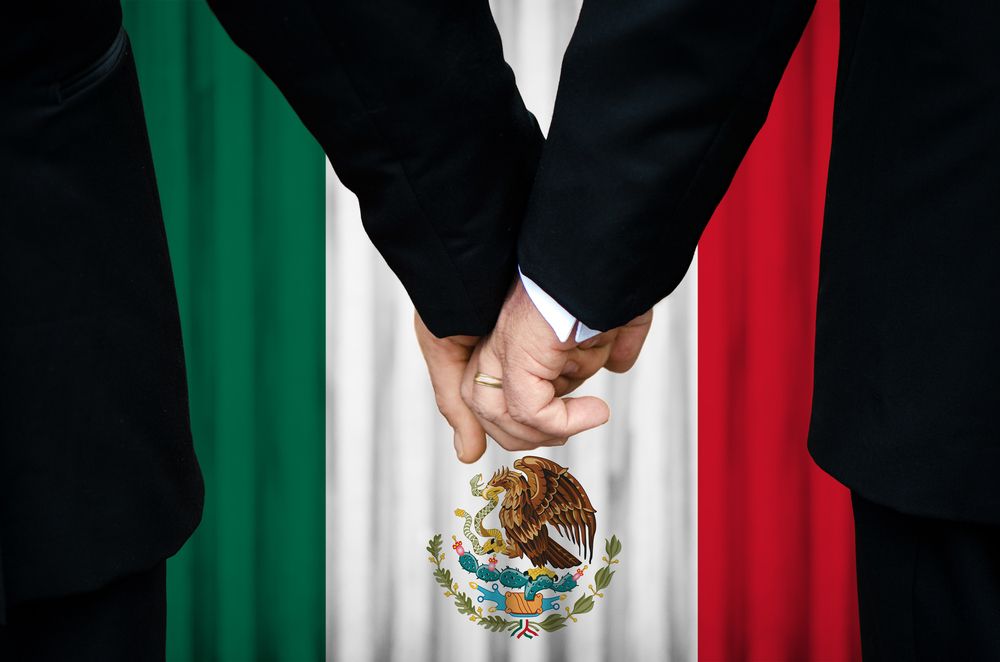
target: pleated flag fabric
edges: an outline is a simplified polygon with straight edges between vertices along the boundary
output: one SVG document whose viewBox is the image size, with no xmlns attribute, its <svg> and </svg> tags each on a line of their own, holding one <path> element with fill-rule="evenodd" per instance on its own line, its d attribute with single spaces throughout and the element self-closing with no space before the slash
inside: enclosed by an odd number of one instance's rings
<svg viewBox="0 0 1000 662">
<path fill-rule="evenodd" d="M 565 465 L 581 480 L 598 511 L 598 540 L 616 534 L 623 546 L 617 573 L 595 608 L 566 629 L 527 641 L 485 631 L 461 616 L 434 581 L 424 548 L 433 534 L 461 534 L 454 508 L 471 506 L 468 481 L 515 459 L 495 446 L 473 467 L 457 463 L 412 333 L 412 305 L 362 231 L 356 200 L 339 182 L 274 86 L 232 45 L 201 2 L 126 1 L 126 25 L 134 42 L 182 311 L 196 443 L 208 486 L 205 520 L 170 566 L 169 659 L 390 661 L 615 660 L 859 660 L 850 509 L 847 491 L 813 465 L 806 451 L 818 258 L 837 51 L 837 2 L 820 0 L 760 133 L 703 239 L 682 286 L 656 307 L 653 329 L 637 366 L 627 375 L 601 374 L 581 389 L 608 399 L 613 413 L 610 424 L 540 453 Z M 491 4 L 526 104 L 548 128 L 563 54 L 580 10 L 580 0 L 494 0 Z"/>
</svg>

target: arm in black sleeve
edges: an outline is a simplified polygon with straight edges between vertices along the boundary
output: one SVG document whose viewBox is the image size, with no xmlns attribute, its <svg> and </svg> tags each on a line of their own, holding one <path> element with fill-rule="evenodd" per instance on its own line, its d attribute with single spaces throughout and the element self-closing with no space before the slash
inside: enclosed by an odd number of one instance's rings
<svg viewBox="0 0 1000 662">
<path fill-rule="evenodd" d="M 591 328 L 608 329 L 624 324 L 670 293 L 686 273 L 700 235 L 766 116 L 777 85 L 811 12 L 814 0 L 587 0 L 564 60 L 554 115 L 519 240 L 519 261 L 523 273 Z"/>
<path fill-rule="evenodd" d="M 409 293 L 426 326 L 437 335 L 484 334 L 492 328 L 506 292 L 516 274 L 516 240 L 543 140 L 534 117 L 526 110 L 502 53 L 500 40 L 487 0 L 208 0 L 211 7 L 233 40 L 252 56 L 279 88 L 323 147 L 340 179 L 358 196 L 367 233 Z"/>
</svg>

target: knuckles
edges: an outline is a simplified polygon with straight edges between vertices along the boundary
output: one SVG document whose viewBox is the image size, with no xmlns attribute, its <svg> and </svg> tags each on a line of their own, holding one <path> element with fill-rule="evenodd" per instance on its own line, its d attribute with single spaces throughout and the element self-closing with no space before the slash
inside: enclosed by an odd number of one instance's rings
<svg viewBox="0 0 1000 662">
<path fill-rule="evenodd" d="M 496 422 L 500 416 L 500 412 L 493 411 L 474 391 L 466 401 L 467 406 L 480 418 L 492 422 Z"/>
<path fill-rule="evenodd" d="M 513 420 L 524 425 L 532 426 L 534 422 L 535 417 L 531 411 L 520 403 L 516 401 L 512 401 L 508 403 L 508 413 Z"/>
<path fill-rule="evenodd" d="M 515 441 L 509 439 L 503 438 L 505 439 L 496 439 L 497 443 L 503 448 L 508 451 L 514 452 L 518 451 L 523 450 L 523 445 Z"/>
</svg>

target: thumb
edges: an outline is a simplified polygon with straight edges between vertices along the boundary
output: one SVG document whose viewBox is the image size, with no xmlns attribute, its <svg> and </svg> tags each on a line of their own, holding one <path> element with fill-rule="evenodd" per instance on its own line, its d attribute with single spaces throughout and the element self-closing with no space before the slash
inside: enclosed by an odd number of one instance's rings
<svg viewBox="0 0 1000 662">
<path fill-rule="evenodd" d="M 473 463 L 480 459 L 486 450 L 486 439 L 485 432 L 472 412 L 460 400 L 459 404 L 463 409 L 444 415 L 454 430 L 453 442 L 457 457 L 463 463 Z"/>
<path fill-rule="evenodd" d="M 503 388 L 509 414 L 515 421 L 556 438 L 566 438 L 604 424 L 611 414 L 607 403 L 595 396 L 571 397 L 558 398 L 555 384 L 524 369 L 514 368 L 505 371 Z"/>
<path fill-rule="evenodd" d="M 485 432 L 475 416 L 462 399 L 460 390 L 465 369 L 464 362 L 455 361 L 437 362 L 428 357 L 427 362 L 438 408 L 454 431 L 453 443 L 457 457 L 462 463 L 474 463 L 486 452 L 486 439 Z"/>
<path fill-rule="evenodd" d="M 423 324 L 416 313 L 414 320 L 418 343 L 426 363 L 434 392 L 437 407 L 454 431 L 453 443 L 458 460 L 467 463 L 476 462 L 486 451 L 486 438 L 484 430 L 473 413 L 461 398 L 461 387 L 464 373 L 475 344 L 476 339 L 471 337 L 435 338 Z"/>
</svg>

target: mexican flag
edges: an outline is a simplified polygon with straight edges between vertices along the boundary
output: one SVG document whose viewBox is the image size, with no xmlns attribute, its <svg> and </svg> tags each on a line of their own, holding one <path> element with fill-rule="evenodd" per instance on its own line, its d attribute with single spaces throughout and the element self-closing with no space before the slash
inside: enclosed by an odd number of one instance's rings
<svg viewBox="0 0 1000 662">
<path fill-rule="evenodd" d="M 445 566 L 466 595 L 476 596 L 452 549 L 452 534 L 462 539 L 463 520 L 453 511 L 474 506 L 469 480 L 512 464 L 517 457 L 494 446 L 476 465 L 460 465 L 453 456 L 451 434 L 438 414 L 412 331 L 412 305 L 361 230 L 356 198 L 338 182 L 320 150 L 275 88 L 228 39 L 202 2 L 125 2 L 127 28 L 135 49 L 181 308 L 195 439 L 207 486 L 205 520 L 169 566 L 169 659 L 392 660 L 860 660 L 849 494 L 810 462 L 805 441 L 809 418 L 818 262 L 838 39 L 836 2 L 821 0 L 780 87 L 767 122 L 710 224 L 684 283 L 656 308 L 652 332 L 636 367 L 626 375 L 600 375 L 580 390 L 609 400 L 611 422 L 540 454 L 568 467 L 584 486 L 597 511 L 597 551 L 578 584 L 593 604 L 553 632 L 538 627 L 530 638 L 492 632 L 445 594 L 427 545 L 440 533 Z M 544 128 L 550 120 L 561 58 L 580 4 L 553 0 L 496 0 L 492 5 L 523 96 Z M 618 543 L 613 575 L 597 576 L 609 551 L 605 541 Z"/>
</svg>

